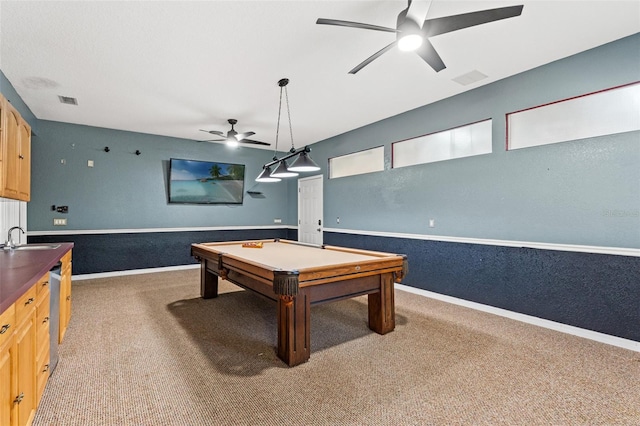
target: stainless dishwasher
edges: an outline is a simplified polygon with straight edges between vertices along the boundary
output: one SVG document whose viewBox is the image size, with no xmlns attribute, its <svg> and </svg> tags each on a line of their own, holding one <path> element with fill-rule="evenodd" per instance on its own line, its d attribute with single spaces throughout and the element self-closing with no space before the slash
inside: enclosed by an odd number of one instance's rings
<svg viewBox="0 0 640 426">
<path fill-rule="evenodd" d="M 60 305 L 60 297 L 61 271 L 62 263 L 58 262 L 50 271 L 49 275 L 50 295 L 50 309 L 49 320 L 50 342 L 50 354 L 49 371 L 51 377 L 58 363 L 58 348 Z"/>
</svg>

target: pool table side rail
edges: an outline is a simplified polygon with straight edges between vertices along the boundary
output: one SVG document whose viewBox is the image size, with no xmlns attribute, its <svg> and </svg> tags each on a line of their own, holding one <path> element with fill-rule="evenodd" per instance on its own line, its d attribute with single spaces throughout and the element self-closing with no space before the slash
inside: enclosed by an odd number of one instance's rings
<svg viewBox="0 0 640 426">
<path fill-rule="evenodd" d="M 193 256 L 199 259 L 205 259 L 211 262 L 217 263 L 216 272 L 220 272 L 224 267 L 243 272 L 269 284 L 273 283 L 275 269 L 268 265 L 242 258 L 213 249 L 204 244 L 193 244 L 191 252 Z"/>
<path fill-rule="evenodd" d="M 298 271 L 300 276 L 299 279 L 301 287 L 322 284 L 329 282 L 342 280 L 348 277 L 361 277 L 373 275 L 378 275 L 382 273 L 396 273 L 396 282 L 398 282 L 403 278 L 404 264 L 404 258 L 399 255 L 394 257 L 389 257 L 383 260 L 378 259 L 374 259 L 370 261 L 365 261 L 349 263 L 330 268 L 324 267 L 303 268 Z"/>
<path fill-rule="evenodd" d="M 330 250 L 376 257 L 381 257 L 398 256 L 398 254 L 386 252 L 372 251 L 361 249 L 350 248 L 326 245 L 316 245 L 298 242 L 296 241 L 281 239 L 264 239 L 262 240 L 245 240 L 221 242 L 217 242 L 197 243 L 196 245 L 205 247 L 213 250 L 222 251 L 215 248 L 217 246 L 234 244 L 232 245 L 241 245 L 245 243 L 280 243 L 294 245 L 299 245 L 305 247 Z"/>
<path fill-rule="evenodd" d="M 270 282 L 274 281 L 276 274 L 279 275 L 278 279 L 282 280 L 286 279 L 285 275 L 299 275 L 298 279 L 301 287 L 305 286 L 321 284 L 337 280 L 347 275 L 365 276 L 388 272 L 396 272 L 396 282 L 400 282 L 406 274 L 407 265 L 406 256 L 377 252 L 370 252 L 354 249 L 345 249 L 337 247 L 330 247 L 333 250 L 378 257 L 367 261 L 361 261 L 341 264 L 336 267 L 328 268 L 324 266 L 313 267 L 290 271 L 283 271 L 277 268 L 215 249 L 210 244 L 192 244 L 197 251 L 192 250 L 192 255 L 201 257 L 205 253 L 215 255 L 218 262 L 222 256 L 222 262 L 227 268 L 245 272 Z"/>
<path fill-rule="evenodd" d="M 347 263 L 334 267 L 323 266 L 304 268 L 298 270 L 286 271 L 241 257 L 216 249 L 215 245 L 223 245 L 229 243 L 205 243 L 201 244 L 192 244 L 192 255 L 201 260 L 206 259 L 208 269 L 225 280 L 230 270 L 248 276 L 261 283 L 272 287 L 272 291 L 276 294 L 285 295 L 296 295 L 300 288 L 340 281 L 388 273 L 392 273 L 396 282 L 400 282 L 407 273 L 407 261 L 406 256 L 379 252 L 370 252 L 354 249 L 347 249 L 339 247 L 331 247 L 332 250 L 349 252 L 377 257 L 369 260 Z M 214 270 L 211 263 L 216 265 Z M 284 239 L 279 241 L 287 243 Z M 274 240 L 262 240 L 272 242 Z M 243 242 L 233 242 L 239 244 Z"/>
</svg>

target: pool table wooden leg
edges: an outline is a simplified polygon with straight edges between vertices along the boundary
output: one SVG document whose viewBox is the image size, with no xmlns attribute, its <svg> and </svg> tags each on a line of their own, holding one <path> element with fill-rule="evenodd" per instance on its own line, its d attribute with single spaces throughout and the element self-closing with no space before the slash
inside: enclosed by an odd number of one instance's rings
<svg viewBox="0 0 640 426">
<path fill-rule="evenodd" d="M 294 366 L 302 363 L 308 361 L 310 354 L 310 298 L 307 289 L 300 289 L 298 295 L 294 296 L 279 296 L 277 304 L 277 319 L 278 331 L 277 352 L 279 357 L 290 366 Z"/>
<path fill-rule="evenodd" d="M 201 297 L 205 299 L 218 297 L 218 276 L 207 269 L 207 261 L 202 259 L 201 266 Z"/>
<path fill-rule="evenodd" d="M 394 330 L 395 326 L 394 280 L 392 272 L 380 275 L 380 291 L 368 295 L 369 328 L 374 331 L 380 334 L 385 334 Z"/>
</svg>

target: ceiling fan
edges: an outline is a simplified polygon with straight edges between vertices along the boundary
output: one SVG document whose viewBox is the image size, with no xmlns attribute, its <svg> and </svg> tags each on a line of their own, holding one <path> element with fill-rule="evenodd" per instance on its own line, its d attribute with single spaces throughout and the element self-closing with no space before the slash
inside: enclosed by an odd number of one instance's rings
<svg viewBox="0 0 640 426">
<path fill-rule="evenodd" d="M 225 136 L 224 132 L 215 130 L 205 130 L 201 129 L 199 130 L 216 136 L 220 136 L 220 139 L 215 139 L 200 141 L 199 142 L 220 142 L 224 141 L 229 146 L 234 147 L 238 146 L 239 143 L 243 143 L 270 146 L 270 144 L 265 142 L 249 139 L 247 138 L 255 134 L 255 132 L 251 132 L 239 133 L 234 129 L 234 125 L 238 123 L 236 119 L 228 119 L 228 123 L 231 124 L 231 130 L 228 131 Z"/>
<path fill-rule="evenodd" d="M 392 28 L 356 22 L 319 18 L 315 24 L 332 25 L 380 31 L 396 33 L 396 40 L 383 48 L 352 69 L 349 73 L 354 74 L 396 45 L 402 50 L 414 51 L 429 65 L 437 72 L 446 68 L 445 64 L 429 40 L 430 37 L 482 24 L 518 16 L 522 13 L 523 5 L 504 7 L 431 19 L 425 19 L 430 5 L 431 1 L 408 0 L 408 7 L 400 12 L 397 18 L 396 29 Z"/>
</svg>

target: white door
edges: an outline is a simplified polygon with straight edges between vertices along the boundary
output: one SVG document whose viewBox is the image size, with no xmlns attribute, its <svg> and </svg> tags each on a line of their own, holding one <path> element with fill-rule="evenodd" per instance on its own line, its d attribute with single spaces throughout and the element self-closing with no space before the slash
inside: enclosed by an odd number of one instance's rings
<svg viewBox="0 0 640 426">
<path fill-rule="evenodd" d="M 319 245 L 323 244 L 323 175 L 312 176 L 312 177 L 298 179 L 298 240 L 301 242 Z"/>
</svg>

